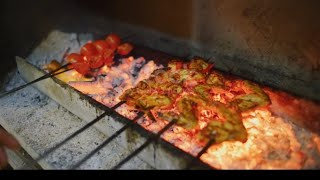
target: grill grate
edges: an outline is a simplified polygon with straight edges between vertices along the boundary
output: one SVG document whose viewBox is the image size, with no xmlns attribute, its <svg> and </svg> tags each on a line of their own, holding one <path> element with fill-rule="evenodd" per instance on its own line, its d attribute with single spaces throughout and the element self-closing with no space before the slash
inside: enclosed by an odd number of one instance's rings
<svg viewBox="0 0 320 180">
<path fill-rule="evenodd" d="M 107 145 L 114 139 L 117 137 L 124 131 L 128 128 L 132 126 L 135 122 L 143 116 L 143 113 L 139 113 L 136 118 L 135 118 L 127 123 L 127 124 L 117 131 L 111 136 L 95 149 L 86 156 L 80 161 L 71 168 L 72 169 L 76 169 L 78 167 L 91 157 L 96 153 Z"/>
<path fill-rule="evenodd" d="M 69 169 L 76 169 L 85 162 L 96 153 L 100 150 L 106 146 L 113 140 L 119 136 L 124 131 L 135 124 L 144 114 L 140 111 L 132 121 L 124 117 L 128 122 L 120 129 L 113 134 L 100 145 L 88 154 L 81 160 Z M 34 165 L 41 160 L 45 158 L 59 148 L 69 141 L 77 136 L 99 121 L 104 117 L 109 114 L 109 111 L 105 111 L 105 112 L 84 126 L 73 133 L 62 141 L 51 148 L 45 152 L 37 158 L 35 160 L 32 165 Z M 162 129 L 156 134 L 151 134 L 145 143 L 143 144 L 124 159 L 111 169 L 117 169 L 134 157 L 154 141 L 157 141 L 164 132 L 165 132 L 177 122 L 173 120 Z M 212 141 L 208 141 L 210 142 L 199 152 L 198 156 L 193 158 L 191 162 L 193 166 L 197 162 L 203 166 L 204 164 L 199 159 L 203 153 L 205 153 L 212 143 Z M 109 109 L 120 116 L 115 110 L 126 102 L 121 101 L 117 104 Z M 186 166 L 188 169 L 192 166 L 188 165 Z M 20 169 L 24 169 L 27 167 L 25 166 Z M 208 166 L 206 165 L 208 169 Z M 26 164 L 29 165 L 31 164 Z"/>
<path fill-rule="evenodd" d="M 107 144 L 113 140 L 111 139 L 105 140 L 105 138 L 101 138 L 100 142 L 105 144 L 103 145 L 108 147 L 105 149 L 113 149 L 112 144 L 116 144 L 115 146 L 121 145 L 128 146 L 130 150 L 133 144 L 137 142 L 141 144 L 143 143 L 142 139 L 146 137 L 146 138 L 150 139 L 156 135 L 146 130 L 141 126 L 137 123 L 133 123 L 132 119 L 130 121 L 116 112 L 100 104 L 96 101 L 94 99 L 90 98 L 86 95 L 79 93 L 78 91 L 74 91 L 78 93 L 73 93 L 74 89 L 67 87 L 60 82 L 56 80 L 57 84 L 53 87 L 59 86 L 63 87 L 63 90 L 59 89 L 57 94 L 62 95 L 66 95 L 66 93 L 70 93 L 71 102 L 69 99 L 62 99 L 64 100 L 58 99 L 62 96 L 57 97 L 57 102 L 65 108 L 83 120 L 82 122 L 91 123 L 89 120 L 96 119 L 97 116 L 101 114 L 105 111 L 109 113 L 108 115 L 113 120 L 108 121 L 108 118 L 104 118 L 100 122 L 94 125 L 99 130 L 104 134 L 111 138 L 109 133 L 112 132 L 111 136 L 114 136 L 114 138 L 119 137 L 118 133 L 113 133 L 118 129 L 120 135 L 122 130 L 123 132 L 119 139 L 120 141 Z M 196 151 L 201 153 L 196 154 L 193 150 L 193 156 L 191 156 L 191 153 L 186 153 L 172 144 L 168 141 L 162 140 L 164 139 L 155 138 L 156 144 L 152 140 L 152 145 L 157 145 L 155 146 L 146 148 L 144 154 L 140 153 L 139 158 L 148 158 L 143 160 L 150 165 L 154 165 L 154 167 L 168 167 L 164 165 L 170 163 L 170 167 L 179 167 L 179 169 L 184 169 L 184 168 L 188 169 L 194 167 L 195 162 L 203 162 L 198 160 L 201 155 L 208 149 L 204 148 L 201 150 L 201 146 L 197 148 Z M 56 58 L 57 54 L 61 55 L 63 50 L 64 52 L 67 46 L 73 47 L 75 49 L 83 43 L 81 39 L 92 38 L 88 36 L 84 35 L 76 35 L 72 34 L 72 35 L 61 33 L 53 33 L 48 39 L 44 45 L 40 45 L 34 53 L 29 57 L 29 61 L 36 65 L 42 65 L 43 61 L 47 61 L 53 58 Z M 290 156 L 291 154 L 296 153 L 301 150 L 301 152 L 306 153 L 306 157 L 302 162 L 301 160 L 301 165 L 297 166 L 299 168 L 317 167 L 319 162 L 316 158 L 316 163 L 310 163 L 310 160 L 315 157 L 319 157 L 317 153 L 314 157 L 311 153 L 316 152 L 316 146 L 313 146 L 313 148 L 309 148 L 306 151 L 306 146 L 312 141 L 316 140 L 318 139 L 312 140 L 311 137 L 318 138 L 318 136 L 315 136 L 304 130 L 291 124 L 291 122 L 284 119 L 278 119 L 282 120 L 273 124 L 280 125 L 285 125 L 285 128 L 289 127 L 293 129 L 292 132 L 296 134 L 297 138 L 290 134 L 288 134 L 288 138 L 286 138 L 287 134 L 281 133 L 279 129 L 275 128 L 274 134 L 278 137 L 285 137 L 282 139 L 289 139 L 290 147 L 293 147 L 295 150 L 291 153 L 287 153 L 285 157 L 296 157 L 294 156 Z M 76 152 L 74 153 L 63 154 L 64 156 L 69 158 L 67 163 L 63 163 L 67 161 L 58 161 L 65 164 L 58 164 L 59 166 L 64 167 L 70 168 L 75 168 L 79 167 L 79 163 L 83 163 L 84 162 L 97 151 L 99 151 L 97 148 L 92 151 L 92 147 L 99 144 L 97 143 L 93 144 L 90 144 L 90 151 L 86 146 L 85 149 L 86 150 L 85 154 L 77 152 L 83 152 L 77 149 L 69 152 Z M 168 59 L 172 59 L 172 56 L 158 51 L 159 50 L 153 51 L 148 48 L 144 51 L 143 48 L 139 48 L 135 53 L 135 57 L 142 55 L 148 59 L 154 59 L 163 64 L 164 60 Z M 254 163 L 252 166 L 249 159 L 246 159 L 246 162 L 238 165 L 237 162 L 227 163 L 229 161 L 224 161 L 226 166 L 227 167 L 221 167 L 219 161 L 212 161 L 214 167 L 218 167 L 222 169 L 226 169 L 236 167 L 260 168 L 267 167 L 264 165 L 268 165 L 275 162 L 277 160 L 269 159 L 268 158 L 269 162 L 261 161 L 261 167 L 254 167 Z M 267 158 L 269 154 L 274 155 L 269 152 L 277 151 L 278 149 L 269 148 L 268 144 L 276 138 L 269 138 L 269 140 L 261 141 L 261 137 L 259 137 L 252 141 L 255 146 L 259 141 L 263 142 L 262 145 L 267 145 L 268 149 L 260 155 Z M 63 132 L 64 133 L 59 140 L 54 140 L 53 143 L 55 147 L 53 148 L 57 149 L 60 148 L 55 145 L 60 143 L 58 142 L 63 142 L 65 136 L 69 136 L 69 134 L 73 134 L 74 131 L 82 129 L 82 126 L 88 126 L 84 124 L 81 124 L 67 133 Z M 120 140 L 123 138 L 129 138 L 128 136 L 131 130 L 135 130 L 132 132 L 136 132 L 143 138 L 139 139 L 133 139 L 132 143 L 128 143 Z M 14 121 L 10 121 L 13 116 L 11 117 L 4 112 L 3 113 L 8 120 L 8 122 L 14 122 L 13 126 L 22 127 L 24 125 L 16 125 L 21 121 L 15 120 L 20 118 L 16 115 Z M 39 84 L 39 90 L 53 99 L 56 97 L 56 94 L 52 95 L 50 89 L 46 93 L 46 88 Z M 292 160 L 293 158 L 290 159 L 288 159 L 288 163 L 284 162 L 290 166 L 281 166 L 283 168 L 295 168 L 294 163 L 300 160 Z M 48 141 L 40 145 L 42 149 L 37 151 L 43 152 L 44 147 L 51 149 L 53 145 L 48 145 L 52 142 Z M 224 154 L 217 156 L 223 160 L 229 158 L 225 157 L 233 153 L 238 153 L 231 150 Z M 167 154 L 171 157 L 177 156 L 177 164 L 175 158 L 165 158 L 161 155 L 166 155 L 167 150 L 174 150 Z M 266 128 L 271 128 L 266 124 L 270 121 L 266 121 L 269 116 L 265 118 L 267 119 L 262 119 L 263 125 L 267 125 Z M 79 138 L 81 141 L 81 137 L 85 134 L 91 130 L 89 130 L 78 133 L 81 134 Z M 63 147 L 58 150 L 51 150 L 55 153 L 65 149 Z M 57 162 L 52 159 L 57 157 L 53 157 L 48 156 L 51 162 Z M 75 157 L 73 161 L 68 161 L 71 159 L 69 155 L 70 154 Z M 108 163 L 108 168 L 112 167 L 115 163 Z M 194 53 L 190 53 L 186 59 L 190 59 L 189 57 L 193 56 Z M 261 150 L 263 146 L 257 146 L 256 150 Z M 35 124 L 38 123 L 38 125 L 32 127 L 42 127 L 36 120 Z M 34 145 L 38 145 L 41 143 L 36 142 L 35 144 L 31 144 L 35 147 L 40 147 Z M 179 153 L 185 153 L 190 159 L 188 158 Z M 252 152 L 254 148 L 250 148 L 247 152 Z M 155 161 L 159 159 L 159 157 L 166 161 Z M 69 143 L 62 143 L 62 145 L 66 144 L 65 147 L 68 147 Z M 36 76 L 29 76 L 35 78 L 28 79 L 29 81 L 36 78 Z M 85 107 L 88 108 L 88 112 L 83 111 Z M 21 132 L 17 133 L 13 130 L 11 130 L 19 136 Z M 111 123 L 108 124 L 108 122 L 120 122 L 115 124 Z M 308 137 L 308 140 L 306 142 L 303 137 Z M 84 141 L 79 145 L 82 146 L 86 143 Z M 83 158 L 79 154 L 83 155 L 87 158 Z M 116 156 L 117 161 L 115 162 L 121 161 Z M 189 52 L 194 52 L 187 49 L 185 49 Z M 273 166 L 278 169 L 280 166 Z M 78 103 L 79 101 L 79 105 L 75 105 L 74 103 Z M 20 108 L 29 110 L 30 108 Z M 301 144 L 301 148 L 296 146 Z M 105 151 L 100 151 L 102 155 Z M 154 155 L 154 160 L 153 158 L 149 155 Z M 95 139 L 90 138 L 93 140 L 86 142 L 91 142 Z M 242 157 L 247 158 L 244 154 Z M 47 81 L 53 82 L 51 79 Z M 54 120 L 54 118 L 50 118 L 50 120 Z M 44 153 L 40 153 L 41 155 L 45 155 Z M 134 162 L 134 159 L 130 161 L 130 162 Z M 64 97 L 69 98 L 69 95 Z M 60 121 L 60 124 L 65 122 Z M 278 107 L 277 106 L 271 107 L 273 108 Z M 220 62 L 219 60 L 214 62 Z M 46 85 L 48 83 L 42 83 Z M 2 104 L 8 104 L 7 102 Z M 114 106 L 113 109 L 117 109 Z M 33 118 L 37 120 L 37 117 Z M 91 125 L 87 127 L 92 127 L 92 125 Z M 54 128 L 50 128 L 51 131 Z M 38 132 L 34 132 L 35 135 Z M 45 133 L 39 133 L 43 135 Z M 37 140 L 39 138 L 33 138 Z M 182 155 L 182 158 L 178 157 Z M 181 167 L 180 164 L 184 164 Z M 77 38 L 78 42 L 75 41 Z M 144 44 L 149 44 L 147 43 L 141 43 Z M 161 49 L 160 47 L 156 49 Z M 18 97 L 17 95 L 13 97 Z M 27 119 L 26 117 L 22 119 Z M 119 128 L 119 123 L 121 125 Z M 210 146 L 208 142 L 208 147 Z M 38 156 L 39 153 L 36 152 Z M 40 162 L 44 164 L 43 161 Z M 45 57 L 45 60 L 42 59 Z M 283 160 L 280 161 L 283 163 Z M 130 163 L 125 164 L 129 165 Z M 80 100 L 76 100 L 80 98 Z M 278 115 L 274 117 L 278 117 Z M 73 140 L 77 140 L 76 138 Z M 94 159 L 94 155 L 92 159 Z M 248 124 L 251 125 L 252 123 Z M 77 146 L 74 147 L 78 148 Z M 67 41 L 64 40 L 67 39 Z M 70 148 L 69 149 L 74 150 Z M 88 164 L 90 166 L 92 165 Z M 166 51 L 169 52 L 171 51 Z M 20 73 L 23 74 L 25 73 Z M 6 102 L 8 101 L 3 101 Z M 12 107 L 14 106 L 9 106 Z M 256 114 L 259 115 L 261 114 Z M 51 116 L 54 117 L 56 116 Z M 46 122 L 48 121 L 43 121 Z M 54 133 L 57 134 L 59 133 Z M 30 136 L 33 137 L 35 136 Z M 258 136 L 253 136 L 256 137 Z M 112 162 L 114 161 L 109 161 Z"/>
<path fill-rule="evenodd" d="M 124 126 L 117 131 L 107 139 L 100 145 L 88 154 L 81 160 L 69 169 L 76 169 L 87 160 L 100 150 L 106 146 L 113 140 L 116 138 L 123 132 L 130 127 L 131 127 L 144 115 L 141 111 L 137 115 L 133 120 L 128 119 L 115 111 L 115 110 L 126 102 L 121 101 L 117 104 L 111 108 L 106 108 L 106 111 L 91 121 L 81 128 L 76 131 L 60 142 L 43 153 L 30 164 L 30 163 L 20 168 L 25 169 L 31 165 L 35 165 L 41 160 L 45 158 L 49 155 L 80 134 L 108 115 L 120 117 L 122 119 L 124 119 L 128 122 Z M 175 124 L 174 120 L 168 124 L 161 130 L 156 134 L 151 134 L 145 143 L 138 148 L 124 159 L 111 169 L 117 169 L 121 167 L 121 166 L 141 152 L 145 148 L 153 142 L 158 140 L 162 134 Z M 43 80 L 50 77 L 54 77 L 54 76 L 62 73 L 66 71 L 64 71 L 54 74 L 54 72 L 46 74 L 46 75 L 39 78 L 24 85 L 14 89 L 2 95 L 1 97 L 10 94 L 39 81 Z M 199 157 L 210 147 L 208 144 L 202 150 L 197 157 L 193 158 L 192 163 L 193 165 L 197 161 L 199 161 Z M 203 164 L 201 161 L 197 163 Z M 191 168 L 188 165 L 187 168 Z M 62 66 L 64 67 L 68 65 Z"/>
<path fill-rule="evenodd" d="M 119 168 L 128 161 L 132 158 L 134 157 L 150 144 L 152 142 L 156 140 L 166 131 L 176 123 L 176 121 L 174 120 L 172 121 L 168 124 L 156 134 L 148 138 L 146 142 L 137 149 L 124 159 L 111 169 L 117 169 Z"/>
<path fill-rule="evenodd" d="M 0 98 L 4 97 L 15 92 L 20 90 L 33 84 L 40 81 L 48 78 L 53 77 L 55 76 L 71 70 L 73 69 L 71 68 L 72 69 L 67 69 L 60 72 L 57 72 L 60 70 L 64 68 L 69 66 L 71 64 L 67 64 L 63 66 L 62 66 L 59 68 L 49 73 L 45 74 L 45 75 L 34 80 L 21 86 L 15 88 L 0 95 Z"/>
</svg>

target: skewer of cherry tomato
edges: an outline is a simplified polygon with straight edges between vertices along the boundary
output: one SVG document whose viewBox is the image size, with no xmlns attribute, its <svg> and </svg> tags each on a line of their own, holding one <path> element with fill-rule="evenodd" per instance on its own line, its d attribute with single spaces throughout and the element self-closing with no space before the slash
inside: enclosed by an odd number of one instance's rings
<svg viewBox="0 0 320 180">
<path fill-rule="evenodd" d="M 81 47 L 80 53 L 72 53 L 67 56 L 66 59 L 68 63 L 71 63 L 71 66 L 78 72 L 83 75 L 88 75 L 91 71 L 99 68 L 105 65 L 110 66 L 112 65 L 115 54 L 118 54 L 124 56 L 129 54 L 133 50 L 133 45 L 129 43 L 121 43 L 121 39 L 116 33 L 112 33 L 107 35 L 106 39 L 102 40 L 97 40 L 93 42 L 89 42 Z"/>
</svg>

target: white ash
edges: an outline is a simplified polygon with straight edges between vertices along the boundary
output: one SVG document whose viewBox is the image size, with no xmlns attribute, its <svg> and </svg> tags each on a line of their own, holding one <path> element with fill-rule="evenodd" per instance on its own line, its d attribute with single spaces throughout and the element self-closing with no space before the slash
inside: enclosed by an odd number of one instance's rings
<svg viewBox="0 0 320 180">
<path fill-rule="evenodd" d="M 320 153 L 317 149 L 317 144 L 313 142 L 312 137 L 317 136 L 300 128 L 295 126 L 288 121 L 269 115 L 265 119 L 261 118 L 264 125 L 257 128 L 255 124 L 248 121 L 246 125 L 249 135 L 247 143 L 233 142 L 225 142 L 218 145 L 211 154 L 205 154 L 209 163 L 215 167 L 225 169 L 306 169 L 319 168 L 320 161 L 319 157 Z M 137 74 L 133 70 L 137 64 L 133 63 L 137 60 L 129 59 L 122 59 L 122 63 L 111 68 L 110 74 L 105 77 L 104 81 L 98 83 L 112 84 L 115 89 L 105 96 L 98 93 L 94 94 L 95 89 L 90 93 L 95 95 L 94 98 L 108 106 L 111 106 L 120 101 L 115 98 L 118 94 L 122 94 L 123 90 L 134 86 L 140 81 L 149 77 L 152 72 L 158 67 L 154 65 L 152 61 L 144 65 L 139 73 L 135 77 L 131 74 Z M 201 149 L 194 140 L 193 136 L 189 137 L 182 132 L 170 133 L 166 132 L 162 137 L 169 137 L 168 141 L 177 146 L 182 148 L 195 156 Z M 138 123 L 144 127 L 154 132 L 158 132 L 165 124 L 160 124 L 160 120 L 153 124 L 150 120 L 142 118 Z M 125 109 L 119 108 L 118 112 L 131 119 L 135 114 L 127 111 Z M 78 90 L 77 84 L 71 84 Z M 113 102 L 109 103 L 112 96 Z M 87 87 L 93 84 L 87 83 Z M 138 62 L 138 65 L 143 64 Z M 281 144 L 277 145 L 278 141 Z"/>
<path fill-rule="evenodd" d="M 123 83 L 124 79 L 125 78 L 119 77 L 118 78 L 114 78 L 111 83 L 112 83 L 112 87 L 115 88 L 119 86 Z"/>
<path fill-rule="evenodd" d="M 50 99 L 47 99 L 48 104 L 39 102 L 37 96 L 26 100 L 18 96 L 19 100 L 8 100 L 4 103 L 1 99 L 1 124 L 4 119 L 12 128 L 16 135 L 22 137 L 34 149 L 38 152 L 43 152 L 44 149 L 56 143 L 59 138 L 65 137 L 69 129 L 78 129 L 83 122 L 66 111 Z M 306 131 L 301 128 L 296 126 L 289 122 L 275 119 L 275 123 L 284 124 L 290 129 L 288 136 L 280 127 L 275 129 L 280 136 L 292 138 L 289 142 L 284 138 L 279 138 L 273 137 L 256 139 L 259 145 L 258 150 L 253 152 L 257 154 L 257 158 L 251 161 L 242 157 L 234 162 L 224 161 L 221 163 L 227 167 L 223 167 L 218 160 L 223 159 L 219 154 L 213 163 L 218 168 L 233 168 L 240 167 L 235 163 L 242 164 L 241 166 L 250 169 L 258 168 L 266 169 L 268 164 L 273 163 L 277 163 L 277 160 L 283 161 L 290 156 L 294 158 L 298 158 L 298 164 L 293 163 L 289 163 L 287 167 L 282 166 L 282 168 L 290 168 L 294 169 L 303 168 L 319 168 L 320 137 Z M 87 38 L 85 41 L 80 39 L 80 43 L 88 41 L 90 35 L 77 36 L 76 34 L 69 34 L 56 31 L 49 35 L 47 39 L 29 56 L 28 60 L 39 67 L 53 59 L 57 59 L 61 58 L 66 49 L 69 47 L 77 52 L 80 46 L 77 39 L 80 37 Z M 61 152 L 58 151 L 47 159 L 54 168 L 65 169 L 71 164 L 79 159 L 79 151 L 83 157 L 92 148 L 98 146 L 94 142 L 101 143 L 101 140 L 106 138 L 102 135 L 93 135 L 93 139 L 86 139 L 91 137 L 90 131 L 99 133 L 93 127 L 88 133 L 83 135 L 82 140 L 80 137 L 80 145 L 78 146 L 76 141 L 72 141 L 62 148 Z M 79 168 L 90 169 L 110 167 L 117 162 L 123 157 L 125 153 L 118 153 L 116 145 L 107 147 L 114 148 L 108 151 L 104 149 Z M 142 162 L 138 163 L 130 160 L 123 168 L 138 168 L 147 169 L 151 167 Z M 276 152 L 272 150 L 272 143 L 278 143 L 282 143 L 280 149 L 285 146 L 291 145 L 294 149 Z M 9 83 L 8 89 L 15 87 L 15 83 L 23 82 L 15 75 Z M 25 97 L 29 97 L 29 94 L 38 91 L 30 87 L 33 90 L 23 91 Z M 234 151 L 234 154 L 230 151 L 223 155 L 228 158 L 239 153 Z M 304 153 L 311 158 L 305 158 L 299 155 L 299 151 Z M 43 121 L 47 122 L 40 128 L 38 123 Z M 102 161 L 105 158 L 109 160 L 103 165 Z M 55 117 L 64 117 L 56 121 Z M 252 145 L 244 148 L 253 149 Z M 61 130 L 50 130 L 59 127 Z M 257 131 L 254 127 L 249 131 Z M 250 154 L 246 157 L 253 158 Z M 17 112 L 19 112 L 17 115 L 11 116 Z M 235 146 L 243 146 L 236 143 Z M 84 145 L 81 142 L 85 140 Z M 41 128 L 45 129 L 42 132 Z"/>
<path fill-rule="evenodd" d="M 78 52 L 80 51 L 80 47 L 82 46 L 89 41 L 93 39 L 93 35 L 91 34 L 84 34 L 68 33 L 64 33 L 59 31 L 55 31 L 55 30 L 50 33 L 49 33 L 48 37 L 41 42 L 39 46 L 35 48 L 33 52 L 27 57 L 27 60 L 34 65 L 40 68 L 45 64 L 48 64 L 50 61 L 55 59 L 59 61 L 59 62 L 63 62 L 63 57 L 66 52 L 72 53 L 70 52 Z"/>
<path fill-rule="evenodd" d="M 248 139 L 246 143 L 234 142 L 224 142 L 219 145 L 210 146 L 209 153 L 204 154 L 203 158 L 218 168 L 225 169 L 320 169 L 320 152 L 317 148 L 317 144 L 314 140 L 314 138 L 319 136 L 293 124 L 292 122 L 278 117 L 272 116 L 272 114 L 266 111 L 261 110 L 257 110 L 250 113 L 254 118 L 250 116 L 244 118 L 244 124 L 248 133 Z"/>
<path fill-rule="evenodd" d="M 5 81 L 4 82 L 3 87 L 0 88 L 4 90 L 5 91 L 9 91 L 15 88 L 16 87 L 20 86 L 26 83 L 20 78 L 19 73 L 16 69 L 14 70 L 12 72 L 8 73 L 7 77 L 5 77 Z"/>
<path fill-rule="evenodd" d="M 120 63 L 110 68 L 106 67 L 102 68 L 104 76 L 100 76 L 96 81 L 92 82 L 79 82 L 75 81 L 73 82 L 69 82 L 69 86 L 70 85 L 85 94 L 89 95 L 96 100 L 109 107 L 111 107 L 120 102 L 119 98 L 122 93 L 126 91 L 126 90 L 135 86 L 142 80 L 149 78 L 152 72 L 156 69 L 161 68 L 161 66 L 157 66 L 153 61 L 148 61 L 146 64 L 146 60 L 142 57 L 135 59 L 131 57 L 120 59 Z"/>
<path fill-rule="evenodd" d="M 20 91 L 10 96 L 3 98 L 0 102 L 0 111 L 1 121 L 6 121 L 15 135 L 23 139 L 29 147 L 39 154 L 61 141 L 73 132 L 86 124 L 86 123 L 73 115 L 52 100 L 40 93 L 32 87 L 27 87 L 24 91 Z M 53 153 L 47 158 L 44 160 L 55 169 L 67 169 L 99 145 L 106 137 L 94 128 L 90 128 L 82 133 L 78 136 Z M 123 151 L 116 143 L 110 143 L 105 149 L 91 158 L 100 159 L 99 161 L 91 161 L 80 167 L 83 169 L 93 168 L 108 169 L 115 165 L 112 161 L 119 161 L 120 159 L 113 160 L 115 159 L 114 153 Z M 133 167 L 142 167 L 147 169 L 152 168 L 137 158 Z"/>
<path fill-rule="evenodd" d="M 113 164 L 114 165 L 118 163 L 129 155 L 129 152 L 119 152 L 119 150 L 114 146 L 110 147 L 112 148 L 108 147 L 102 148 L 98 153 L 97 152 L 98 156 L 94 156 L 87 160 L 84 164 L 79 167 L 81 169 L 105 169 L 99 165 L 104 164 L 102 163 L 96 163 L 105 161 L 105 159 L 108 159 L 108 164 L 109 162 L 107 169 L 111 169 Z M 145 163 L 141 163 L 140 159 L 136 157 L 133 157 L 133 158 L 122 166 L 121 165 L 120 169 L 154 169 Z M 107 152 L 110 154 L 105 153 L 101 153 L 103 152 Z"/>
</svg>

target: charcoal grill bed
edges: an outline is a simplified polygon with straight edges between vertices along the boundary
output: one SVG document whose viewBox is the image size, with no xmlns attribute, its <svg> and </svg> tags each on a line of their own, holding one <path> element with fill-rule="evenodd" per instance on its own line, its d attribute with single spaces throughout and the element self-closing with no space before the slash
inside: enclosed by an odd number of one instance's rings
<svg viewBox="0 0 320 180">
<path fill-rule="evenodd" d="M 102 142 L 130 121 L 130 120 L 117 113 L 111 108 L 106 107 L 98 102 L 61 81 L 55 78 L 44 80 L 34 85 L 39 90 L 43 93 L 40 99 L 50 98 L 58 103 L 50 106 L 59 109 L 60 105 L 73 114 L 77 116 L 79 121 L 83 120 L 82 124 L 75 127 L 69 127 L 70 130 L 61 133 L 65 138 L 106 111 L 108 115 L 93 125 L 97 130 L 102 133 L 104 137 L 93 135 L 92 130 L 87 130 L 80 134 L 80 144 L 72 148 L 86 147 L 91 145 L 92 149 L 87 149 L 83 154 L 87 154 Z M 133 161 L 137 161 L 137 164 L 144 164 L 141 162 L 146 162 L 142 169 L 156 168 L 157 169 L 184 169 L 190 162 L 194 162 L 194 157 L 169 143 L 159 138 L 142 151 Z M 105 158 L 107 162 L 112 155 L 125 154 L 116 160 L 111 159 L 113 165 L 108 165 L 109 168 L 125 157 L 146 141 L 152 134 L 135 123 L 117 137 L 113 144 L 107 145 L 116 149 L 108 153 L 109 157 L 105 156 L 97 156 L 89 162 L 91 163 L 98 158 Z M 39 156 L 39 152 L 43 153 L 45 150 L 43 144 L 39 144 L 35 143 L 37 151 L 29 147 L 26 141 L 30 142 L 30 140 L 23 139 L 22 134 L 16 132 L 24 130 L 19 129 L 15 129 L 10 126 L 8 122 L 10 115 L 13 111 L 7 112 L 5 110 L 0 113 L 6 118 L 0 117 L 0 121 L 3 126 L 18 138 L 29 154 L 36 160 Z M 49 169 L 60 168 L 67 169 L 75 163 L 80 161 L 83 157 L 77 157 L 72 152 L 70 156 L 63 155 L 63 150 L 70 150 L 62 147 L 58 154 L 63 156 L 52 162 L 57 164 L 48 164 L 44 159 L 38 162 L 44 169 Z M 136 57 L 144 56 L 147 59 L 151 59 L 160 64 L 166 64 L 168 60 L 178 58 L 156 50 L 138 46 L 135 49 L 132 55 Z M 28 82 L 41 76 L 45 73 L 35 66 L 31 65 L 24 59 L 17 57 L 18 70 L 23 79 Z M 30 96 L 35 101 L 37 101 L 38 92 L 29 86 L 25 92 L 23 90 L 12 95 L 16 98 L 20 98 L 15 104 L 24 101 L 26 96 Z M 66 120 L 72 119 L 58 113 L 54 110 L 50 109 L 48 115 L 40 116 L 44 114 L 38 114 L 38 118 L 48 117 L 52 120 L 62 118 Z M 208 169 L 213 169 L 201 161 L 197 160 L 193 168 Z M 45 147 L 54 147 L 57 143 L 61 142 L 61 137 L 58 141 L 48 142 Z M 41 100 L 38 101 L 41 102 L 35 105 L 38 107 L 33 108 L 33 114 L 37 114 L 35 108 L 41 108 L 47 105 L 43 105 Z M 93 145 L 94 138 L 99 139 L 99 143 Z M 97 166 L 92 166 L 83 166 L 83 168 L 97 168 Z M 33 129 L 43 135 L 42 129 Z M 53 151 L 51 158 L 59 157 Z M 132 169 L 138 169 L 133 162 Z M 66 164 L 58 167 L 58 162 Z M 13 102 L 12 108 L 20 109 L 15 107 Z M 20 79 L 18 85 L 23 83 Z M 32 116 L 26 112 L 23 114 Z M 88 138 L 81 137 L 86 135 Z M 8 104 L 2 104 L 3 107 Z M 12 103 L 9 99 L 7 102 Z M 20 116 L 12 116 L 16 118 Z M 20 123 L 17 119 L 16 123 Z M 50 132 L 46 133 L 50 136 Z M 37 66 L 40 66 L 38 61 Z M 28 110 L 28 107 L 24 109 Z"/>
<path fill-rule="evenodd" d="M 106 135 L 107 137 L 111 135 L 122 126 L 131 121 L 113 110 L 105 106 L 98 102 L 61 81 L 55 78 L 51 79 L 47 79 L 36 84 L 35 87 L 77 116 L 85 121 L 89 122 L 102 113 L 106 111 L 108 115 L 100 121 L 93 125 L 97 128 L 97 129 Z M 194 162 L 194 157 L 188 154 L 162 139 L 158 139 L 149 146 L 143 150 L 142 154 L 138 154 L 139 158 L 158 169 L 184 169 L 190 162 Z M 120 146 L 130 151 L 131 150 L 135 149 L 137 144 L 142 144 L 145 140 L 153 134 L 136 124 L 134 124 L 118 137 Z M 28 63 L 24 59 L 17 57 L 18 70 L 22 76 L 27 82 L 41 76 L 45 73 L 34 66 Z M 134 56 L 143 56 L 147 58 L 154 59 L 159 63 L 165 64 L 165 61 L 176 57 L 142 47 L 137 47 Z M 200 161 L 198 161 L 193 167 L 197 169 L 208 169 L 213 168 Z"/>
</svg>

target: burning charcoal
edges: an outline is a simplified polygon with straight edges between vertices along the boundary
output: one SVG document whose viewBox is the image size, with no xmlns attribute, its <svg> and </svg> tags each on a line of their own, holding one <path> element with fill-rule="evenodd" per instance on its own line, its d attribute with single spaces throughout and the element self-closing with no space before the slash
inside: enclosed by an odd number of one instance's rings
<svg viewBox="0 0 320 180">
<path fill-rule="evenodd" d="M 137 104 L 153 113 L 157 113 L 154 121 L 148 118 L 140 118 L 138 123 L 150 132 L 157 133 L 173 119 L 179 122 L 160 136 L 163 139 L 190 154 L 195 155 L 202 150 L 205 143 L 196 138 L 201 133 L 203 140 L 214 139 L 216 144 L 211 146 L 200 159 L 214 167 L 224 169 L 251 168 L 280 168 L 293 169 L 313 167 L 319 167 L 319 157 L 310 153 L 319 153 L 319 140 L 308 151 L 305 147 L 311 140 L 320 137 L 306 131 L 286 120 L 273 114 L 269 108 L 269 97 L 258 87 L 241 79 L 238 84 L 235 79 L 216 72 L 211 72 L 211 67 L 199 60 L 182 64 L 176 64 L 175 69 L 164 69 L 163 73 L 155 74 L 153 78 L 148 79 L 153 71 L 159 67 L 152 61 L 146 62 L 144 58 L 123 58 L 119 64 L 106 68 L 104 72 L 105 77 L 100 77 L 92 82 L 81 82 L 78 87 L 82 87 L 90 93 L 93 98 L 107 106 L 111 107 L 119 102 L 118 97 L 128 89 L 135 87 L 139 90 L 132 96 L 128 96 L 127 101 L 133 104 L 124 104 L 115 110 L 122 115 L 130 119 L 137 114 L 131 110 L 136 107 L 132 100 L 138 98 Z M 157 105 L 163 107 L 161 101 L 168 98 L 174 103 L 163 109 L 157 109 Z M 154 160 L 159 157 L 163 157 L 159 147 Z M 89 114 L 82 111 L 74 111 L 82 116 Z M 144 97 L 144 92 L 152 93 L 152 96 Z M 285 99 L 284 104 L 280 104 L 283 109 L 289 101 Z M 145 87 L 138 83 L 142 81 L 148 83 Z M 74 102 L 82 102 L 82 99 L 73 98 Z M 2 109 L 7 108 L 8 103 L 3 103 Z M 115 128 L 111 122 L 110 127 Z M 185 129 L 190 125 L 190 130 Z M 164 96 L 162 99 L 156 96 Z M 94 115 L 93 109 L 89 109 Z M 292 101 L 297 101 L 294 97 Z M 310 109 L 301 107 L 300 109 Z M 169 163 L 171 158 L 167 158 Z"/>
<path fill-rule="evenodd" d="M 111 89 L 107 92 L 107 96 L 112 97 L 116 96 L 116 94 L 117 92 Z"/>
<path fill-rule="evenodd" d="M 123 83 L 124 79 L 121 77 L 117 78 L 116 78 L 112 80 L 112 87 L 114 88 L 119 86 Z"/>
<path fill-rule="evenodd" d="M 145 63 L 145 59 L 141 57 L 137 59 L 136 59 L 135 63 L 131 70 L 130 71 L 130 72 L 135 78 L 139 73 L 140 69 L 142 68 Z"/>
</svg>

